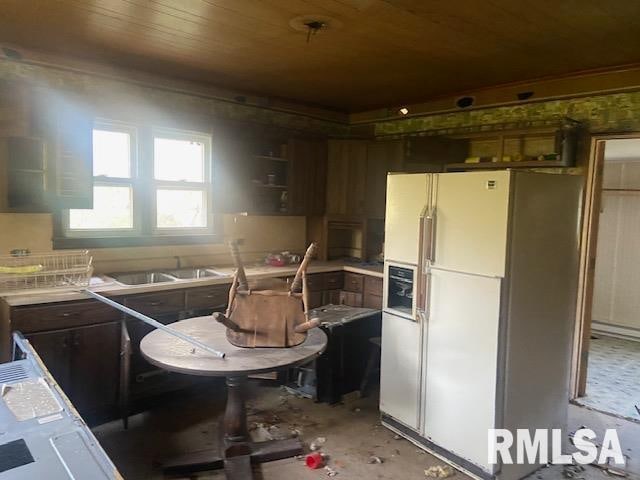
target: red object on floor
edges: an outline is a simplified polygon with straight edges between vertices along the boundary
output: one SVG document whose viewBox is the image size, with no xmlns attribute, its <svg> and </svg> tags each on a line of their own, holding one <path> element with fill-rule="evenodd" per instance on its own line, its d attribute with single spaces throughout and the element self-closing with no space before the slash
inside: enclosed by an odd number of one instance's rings
<svg viewBox="0 0 640 480">
<path fill-rule="evenodd" d="M 308 468 L 312 469 L 316 469 L 321 468 L 324 464 L 324 459 L 320 453 L 315 452 L 307 455 L 305 459 L 305 463 Z"/>
</svg>

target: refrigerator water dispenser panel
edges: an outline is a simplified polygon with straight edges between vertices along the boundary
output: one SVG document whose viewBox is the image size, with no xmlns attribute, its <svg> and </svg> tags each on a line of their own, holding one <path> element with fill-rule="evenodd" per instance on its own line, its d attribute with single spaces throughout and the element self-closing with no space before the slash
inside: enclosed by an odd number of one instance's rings
<svg viewBox="0 0 640 480">
<path fill-rule="evenodd" d="M 389 266 L 388 272 L 387 293 L 387 309 L 396 311 L 408 315 L 412 315 L 414 288 L 414 273 L 411 268 L 407 268 L 395 266 Z"/>
</svg>

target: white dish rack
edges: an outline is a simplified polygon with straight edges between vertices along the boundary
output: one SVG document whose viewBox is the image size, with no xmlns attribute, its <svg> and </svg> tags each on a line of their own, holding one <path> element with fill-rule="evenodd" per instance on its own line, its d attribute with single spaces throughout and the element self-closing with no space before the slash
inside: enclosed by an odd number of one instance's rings
<svg viewBox="0 0 640 480">
<path fill-rule="evenodd" d="M 84 287 L 88 286 L 93 271 L 92 258 L 88 250 L 80 250 L 51 253 L 43 253 L 18 256 L 0 256 L 0 293 L 10 293 L 25 290 L 67 288 L 72 287 Z"/>
</svg>

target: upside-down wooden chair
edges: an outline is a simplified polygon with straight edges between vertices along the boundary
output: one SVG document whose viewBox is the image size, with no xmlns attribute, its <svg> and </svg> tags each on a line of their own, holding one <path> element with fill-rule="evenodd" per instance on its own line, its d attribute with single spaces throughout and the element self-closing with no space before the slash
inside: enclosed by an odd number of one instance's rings
<svg viewBox="0 0 640 480">
<path fill-rule="evenodd" d="M 315 242 L 309 246 L 291 284 L 281 279 L 265 279 L 248 282 L 237 244 L 231 241 L 230 246 L 236 269 L 229 292 L 228 306 L 225 314 L 221 313 L 214 313 L 214 318 L 227 327 L 226 335 L 229 342 L 235 346 L 248 348 L 267 347 L 291 347 L 301 344 L 306 339 L 307 331 L 319 325 L 319 319 L 309 317 L 309 305 L 306 272 L 309 263 L 316 250 Z"/>
</svg>

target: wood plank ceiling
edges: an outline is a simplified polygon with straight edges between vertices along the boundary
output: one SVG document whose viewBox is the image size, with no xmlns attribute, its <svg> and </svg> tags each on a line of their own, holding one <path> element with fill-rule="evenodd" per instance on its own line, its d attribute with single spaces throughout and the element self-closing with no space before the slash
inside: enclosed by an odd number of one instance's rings
<svg viewBox="0 0 640 480">
<path fill-rule="evenodd" d="M 82 60 L 95 61 L 277 97 L 281 97 L 350 112 L 423 100 L 476 88 L 603 67 L 640 62 L 640 1 L 562 0 L 212 0 L 2 0 L 0 10 L 0 41 Z M 316 14 L 333 18 L 335 24 L 306 41 L 306 34 L 290 27 L 291 18 Z"/>
</svg>

